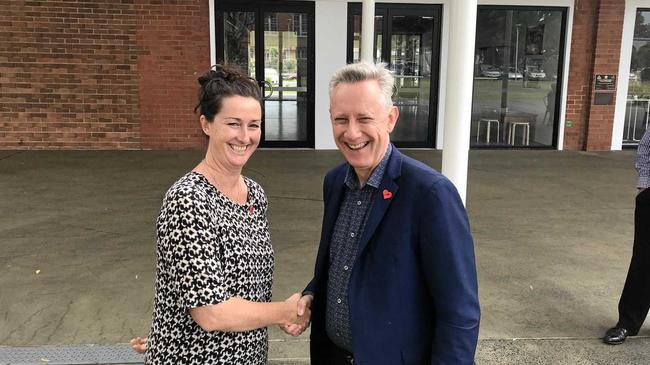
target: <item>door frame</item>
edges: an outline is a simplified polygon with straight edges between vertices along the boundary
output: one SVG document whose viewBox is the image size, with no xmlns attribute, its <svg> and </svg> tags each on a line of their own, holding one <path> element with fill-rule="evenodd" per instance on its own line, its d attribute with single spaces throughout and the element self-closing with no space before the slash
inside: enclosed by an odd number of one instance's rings
<svg viewBox="0 0 650 365">
<path fill-rule="evenodd" d="M 426 141 L 393 142 L 397 147 L 406 148 L 435 148 L 437 129 L 439 102 L 439 93 L 440 72 L 442 16 L 443 8 L 442 4 L 402 3 L 375 3 L 375 15 L 383 15 L 382 26 L 383 31 L 382 38 L 382 62 L 390 64 L 391 37 L 387 36 L 392 34 L 392 23 L 390 19 L 392 15 L 429 15 L 433 17 L 434 26 L 432 38 L 431 71 L 430 78 L 428 131 Z M 347 63 L 353 62 L 353 49 L 354 15 L 361 15 L 361 3 L 351 1 L 348 5 L 347 55 Z M 373 56 L 377 45 L 373 45 Z M 373 34 L 373 43 L 376 38 Z"/>
<path fill-rule="evenodd" d="M 314 113 L 315 89 L 315 3 L 311 1 L 274 1 L 232 0 L 230 1 L 215 1 L 215 50 L 217 63 L 224 61 L 224 44 L 222 40 L 224 32 L 224 21 L 223 12 L 230 11 L 255 12 L 255 58 L 256 62 L 255 73 L 256 80 L 264 80 L 264 67 L 257 67 L 258 60 L 264 60 L 264 33 L 263 14 L 269 12 L 293 12 L 306 13 L 308 18 L 307 77 L 308 82 L 306 96 L 307 109 L 306 124 L 307 135 L 304 141 L 267 141 L 265 137 L 265 123 L 262 123 L 262 136 L 259 147 L 296 148 L 314 148 L 314 127 L 315 117 Z"/>
</svg>

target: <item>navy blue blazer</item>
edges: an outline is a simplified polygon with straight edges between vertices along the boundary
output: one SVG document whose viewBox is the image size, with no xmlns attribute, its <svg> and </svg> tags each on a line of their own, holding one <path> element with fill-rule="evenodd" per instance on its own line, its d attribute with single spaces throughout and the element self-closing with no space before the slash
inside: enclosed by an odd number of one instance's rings
<svg viewBox="0 0 650 365">
<path fill-rule="evenodd" d="M 375 365 L 422 364 L 446 364 L 455 365 L 472 364 L 477 343 L 480 313 L 473 243 L 466 211 L 454 185 L 441 174 L 420 162 L 405 156 L 394 147 L 384 177 L 374 199 L 372 208 L 359 244 L 358 255 L 351 273 L 348 293 L 355 364 Z M 314 277 L 305 290 L 314 293 L 312 308 L 311 354 L 312 364 L 329 364 L 329 356 L 336 348 L 325 332 L 325 317 L 330 241 L 344 191 L 344 180 L 349 164 L 345 163 L 332 170 L 326 175 L 323 188 L 324 210 L 320 245 L 316 262 Z"/>
</svg>

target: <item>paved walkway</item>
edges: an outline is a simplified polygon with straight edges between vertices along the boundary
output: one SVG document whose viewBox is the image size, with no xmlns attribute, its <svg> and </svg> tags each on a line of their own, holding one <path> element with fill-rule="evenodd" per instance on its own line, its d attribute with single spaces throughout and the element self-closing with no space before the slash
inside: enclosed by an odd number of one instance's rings
<svg viewBox="0 0 650 365">
<path fill-rule="evenodd" d="M 602 345 L 598 338 L 616 319 L 616 307 L 631 253 L 633 209 L 636 175 L 633 161 L 634 151 L 593 153 L 550 151 L 471 151 L 470 156 L 468 207 L 475 240 L 482 310 L 478 364 L 650 364 L 650 327 L 641 328 L 641 337 L 615 347 Z M 0 312 L 0 346 L 30 346 L 88 344 L 111 345 L 124 343 L 133 336 L 147 334 L 151 313 L 154 270 L 154 224 L 163 194 L 173 181 L 196 164 L 203 157 L 200 151 L 134 151 L 112 152 L 0 151 Z M 258 150 L 244 172 L 265 187 L 270 203 L 269 216 L 276 255 L 275 298 L 280 300 L 301 289 L 310 278 L 319 237 L 322 204 L 321 193 L 322 175 L 342 159 L 336 151 L 294 151 Z M 275 328 L 270 330 L 271 356 L 275 363 L 307 363 L 307 335 L 292 340 Z M 418 150 L 407 153 L 439 169 L 441 152 Z"/>
</svg>

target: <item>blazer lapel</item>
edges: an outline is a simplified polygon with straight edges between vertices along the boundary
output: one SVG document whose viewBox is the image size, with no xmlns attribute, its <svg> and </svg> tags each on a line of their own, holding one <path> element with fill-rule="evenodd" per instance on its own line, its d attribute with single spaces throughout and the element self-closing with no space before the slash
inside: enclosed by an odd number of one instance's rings
<svg viewBox="0 0 650 365">
<path fill-rule="evenodd" d="M 331 194 L 329 198 L 325 203 L 325 215 L 323 219 L 323 226 L 322 239 L 325 246 L 325 257 L 329 257 L 329 247 L 333 230 L 339 211 L 344 188 L 344 173 L 339 173 L 333 180 L 331 188 Z M 346 171 L 347 167 L 341 170 Z"/>
<path fill-rule="evenodd" d="M 388 165 L 381 183 L 374 195 L 372 207 L 362 235 L 360 239 L 358 253 L 361 253 L 365 248 L 373 235 L 391 203 L 396 198 L 399 187 L 395 181 L 400 176 L 401 172 L 402 154 L 393 146 L 392 152 L 389 160 Z"/>
<path fill-rule="evenodd" d="M 324 202 L 324 214 L 321 235 L 321 239 L 315 266 L 314 289 L 319 292 L 324 289 L 323 285 L 325 285 L 327 278 L 329 265 L 330 243 L 333 230 L 338 214 L 341 202 L 343 191 L 343 178 L 341 173 L 336 173 L 332 180 L 329 194 Z M 341 168 L 345 171 L 347 169 Z"/>
</svg>

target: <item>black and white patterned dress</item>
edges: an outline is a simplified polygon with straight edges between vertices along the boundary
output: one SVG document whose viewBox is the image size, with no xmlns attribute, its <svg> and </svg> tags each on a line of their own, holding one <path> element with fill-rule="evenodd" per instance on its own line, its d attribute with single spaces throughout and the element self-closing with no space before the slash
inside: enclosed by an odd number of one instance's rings
<svg viewBox="0 0 650 365">
<path fill-rule="evenodd" d="M 149 335 L 146 364 L 238 364 L 247 365 L 266 364 L 268 348 L 266 328 L 243 332 L 205 332 L 190 316 L 189 309 L 223 302 L 234 296 L 252 301 L 261 302 L 270 302 L 274 261 L 267 220 L 267 200 L 262 188 L 252 180 L 244 178 L 248 191 L 247 203 L 240 205 L 232 201 L 212 186 L 202 174 L 190 172 L 178 180 L 168 191 L 164 199 L 157 223 L 157 268 L 153 318 Z"/>
</svg>

